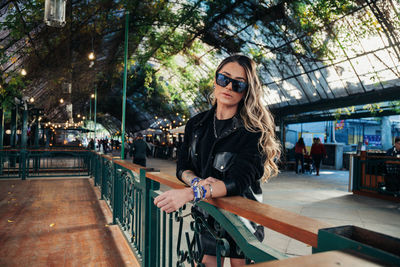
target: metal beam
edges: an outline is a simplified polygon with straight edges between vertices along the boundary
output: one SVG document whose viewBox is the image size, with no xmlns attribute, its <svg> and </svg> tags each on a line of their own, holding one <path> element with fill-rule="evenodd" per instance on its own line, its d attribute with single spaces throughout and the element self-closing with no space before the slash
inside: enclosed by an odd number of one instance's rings
<svg viewBox="0 0 400 267">
<path fill-rule="evenodd" d="M 325 99 L 318 101 L 310 103 L 298 105 L 275 108 L 271 107 L 270 109 L 275 117 L 281 117 L 290 115 L 294 115 L 303 113 L 315 111 L 320 111 L 333 109 L 352 106 L 359 105 L 375 103 L 381 102 L 388 101 L 400 100 L 400 86 L 394 86 L 396 87 L 386 88 L 381 90 L 371 91 L 366 93 L 351 95 L 344 97 L 337 98 L 333 99 Z"/>
<path fill-rule="evenodd" d="M 305 123 L 307 122 L 330 121 L 340 120 L 353 119 L 365 118 L 372 117 L 381 117 L 395 115 L 400 115 L 394 110 L 385 110 L 385 111 L 372 114 L 373 113 L 367 111 L 363 112 L 355 113 L 349 114 L 351 115 L 344 114 L 339 117 L 337 117 L 331 114 L 329 115 L 314 114 L 300 115 L 287 118 L 284 119 L 285 124 Z"/>
</svg>

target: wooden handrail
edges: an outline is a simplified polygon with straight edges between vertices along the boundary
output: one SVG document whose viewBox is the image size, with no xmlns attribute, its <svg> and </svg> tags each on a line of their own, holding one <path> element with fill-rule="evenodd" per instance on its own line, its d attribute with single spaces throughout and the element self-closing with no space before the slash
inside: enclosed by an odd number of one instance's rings
<svg viewBox="0 0 400 267">
<path fill-rule="evenodd" d="M 135 164 L 128 160 L 126 160 L 114 159 L 114 163 L 115 163 L 126 168 L 127 169 L 129 169 L 137 173 L 140 173 L 140 168 L 144 168 L 142 166 Z"/>
<path fill-rule="evenodd" d="M 213 205 L 262 225 L 270 229 L 290 237 L 314 247 L 318 247 L 318 229 L 333 227 L 333 225 L 300 215 L 292 212 L 238 196 L 234 196 L 232 197 L 225 197 L 216 199 L 206 200 L 209 203 Z M 146 172 L 146 177 L 153 180 L 170 187 L 174 189 L 180 189 L 187 186 L 173 176 L 160 172 Z M 112 157 L 107 155 L 101 154 L 104 157 L 123 167 L 138 173 L 143 167 L 135 164 L 128 160 L 112 159 Z"/>
<path fill-rule="evenodd" d="M 91 150 L 78 149 L 73 150 L 75 149 L 26 149 L 26 151 L 35 152 L 88 152 Z M 1 151 L 10 152 L 8 151 L 14 152 L 18 152 L 22 150 L 20 149 L 1 149 L 0 151 Z"/>
<path fill-rule="evenodd" d="M 273 206 L 248 199 L 238 196 L 226 197 L 209 200 L 206 201 L 213 205 L 262 225 L 268 228 L 315 247 L 317 247 L 318 239 L 318 231 L 319 229 L 332 227 L 332 225 L 282 209 Z M 159 172 L 161 173 L 146 173 L 146 177 L 161 183 L 175 189 L 185 188 L 185 185 L 175 177 Z"/>
</svg>

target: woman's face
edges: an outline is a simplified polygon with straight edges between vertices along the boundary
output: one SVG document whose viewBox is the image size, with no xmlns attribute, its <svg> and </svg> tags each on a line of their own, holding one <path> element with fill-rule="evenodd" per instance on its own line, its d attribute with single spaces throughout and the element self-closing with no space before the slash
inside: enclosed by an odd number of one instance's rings
<svg viewBox="0 0 400 267">
<path fill-rule="evenodd" d="M 230 107 L 234 106 L 238 106 L 239 102 L 243 97 L 245 95 L 246 91 L 239 93 L 232 90 L 232 81 L 227 86 L 223 87 L 217 84 L 214 77 L 214 86 L 215 84 L 214 94 L 218 105 L 223 106 L 225 105 Z M 220 73 L 232 79 L 239 80 L 237 81 L 247 82 L 247 77 L 244 68 L 236 62 L 229 62 L 222 67 L 218 73 Z"/>
</svg>

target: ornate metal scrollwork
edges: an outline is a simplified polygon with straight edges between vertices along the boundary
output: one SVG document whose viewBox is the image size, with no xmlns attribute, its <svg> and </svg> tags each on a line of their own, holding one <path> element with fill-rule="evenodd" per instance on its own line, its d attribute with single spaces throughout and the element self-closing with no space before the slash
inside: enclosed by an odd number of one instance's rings
<svg viewBox="0 0 400 267">
<path fill-rule="evenodd" d="M 214 238 L 216 243 L 216 254 L 217 258 L 227 256 L 229 253 L 229 243 L 225 237 L 226 233 L 225 231 L 217 221 L 213 220 L 209 220 L 200 212 L 193 208 L 191 213 L 182 216 L 182 212 L 185 208 L 185 205 L 182 209 L 175 213 L 175 219 L 179 224 L 177 252 L 177 266 L 185 266 L 182 264 L 186 261 L 193 266 L 195 265 L 201 267 L 205 266 L 202 262 L 204 255 L 204 251 L 199 237 L 206 232 Z M 194 219 L 190 223 L 190 227 L 191 233 L 185 231 L 185 239 L 187 247 L 187 251 L 181 249 L 181 245 L 183 236 L 183 219 L 188 216 L 189 214 Z"/>
<path fill-rule="evenodd" d="M 121 225 L 123 229 L 123 230 L 128 231 L 132 228 L 131 222 L 133 221 L 134 213 L 134 200 L 133 196 L 134 192 L 134 184 L 132 176 L 126 171 L 124 171 L 121 176 L 122 177 L 123 189 L 122 193 L 123 197 L 123 203 L 122 214 Z"/>
<path fill-rule="evenodd" d="M 111 203 L 112 194 L 113 188 L 113 170 L 112 163 L 108 161 L 107 160 L 105 164 L 106 174 L 106 187 L 105 198 Z"/>
</svg>

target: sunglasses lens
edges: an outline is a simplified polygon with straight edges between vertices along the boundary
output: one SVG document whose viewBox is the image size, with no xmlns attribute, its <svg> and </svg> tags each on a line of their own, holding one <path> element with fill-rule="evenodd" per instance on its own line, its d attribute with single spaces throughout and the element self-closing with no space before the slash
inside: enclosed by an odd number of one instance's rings
<svg viewBox="0 0 400 267">
<path fill-rule="evenodd" d="M 220 73 L 217 73 L 216 78 L 216 82 L 219 86 L 226 87 L 231 81 L 232 83 L 232 90 L 236 92 L 240 93 L 246 90 L 248 86 L 248 84 L 247 83 L 232 79 Z"/>
<path fill-rule="evenodd" d="M 233 91 L 240 93 L 246 90 L 248 85 L 247 84 L 247 83 L 239 81 L 234 80 L 232 84 L 232 87 Z"/>
<path fill-rule="evenodd" d="M 229 83 L 230 82 L 229 78 L 219 73 L 218 73 L 216 78 L 216 82 L 219 86 L 226 87 Z"/>
</svg>

